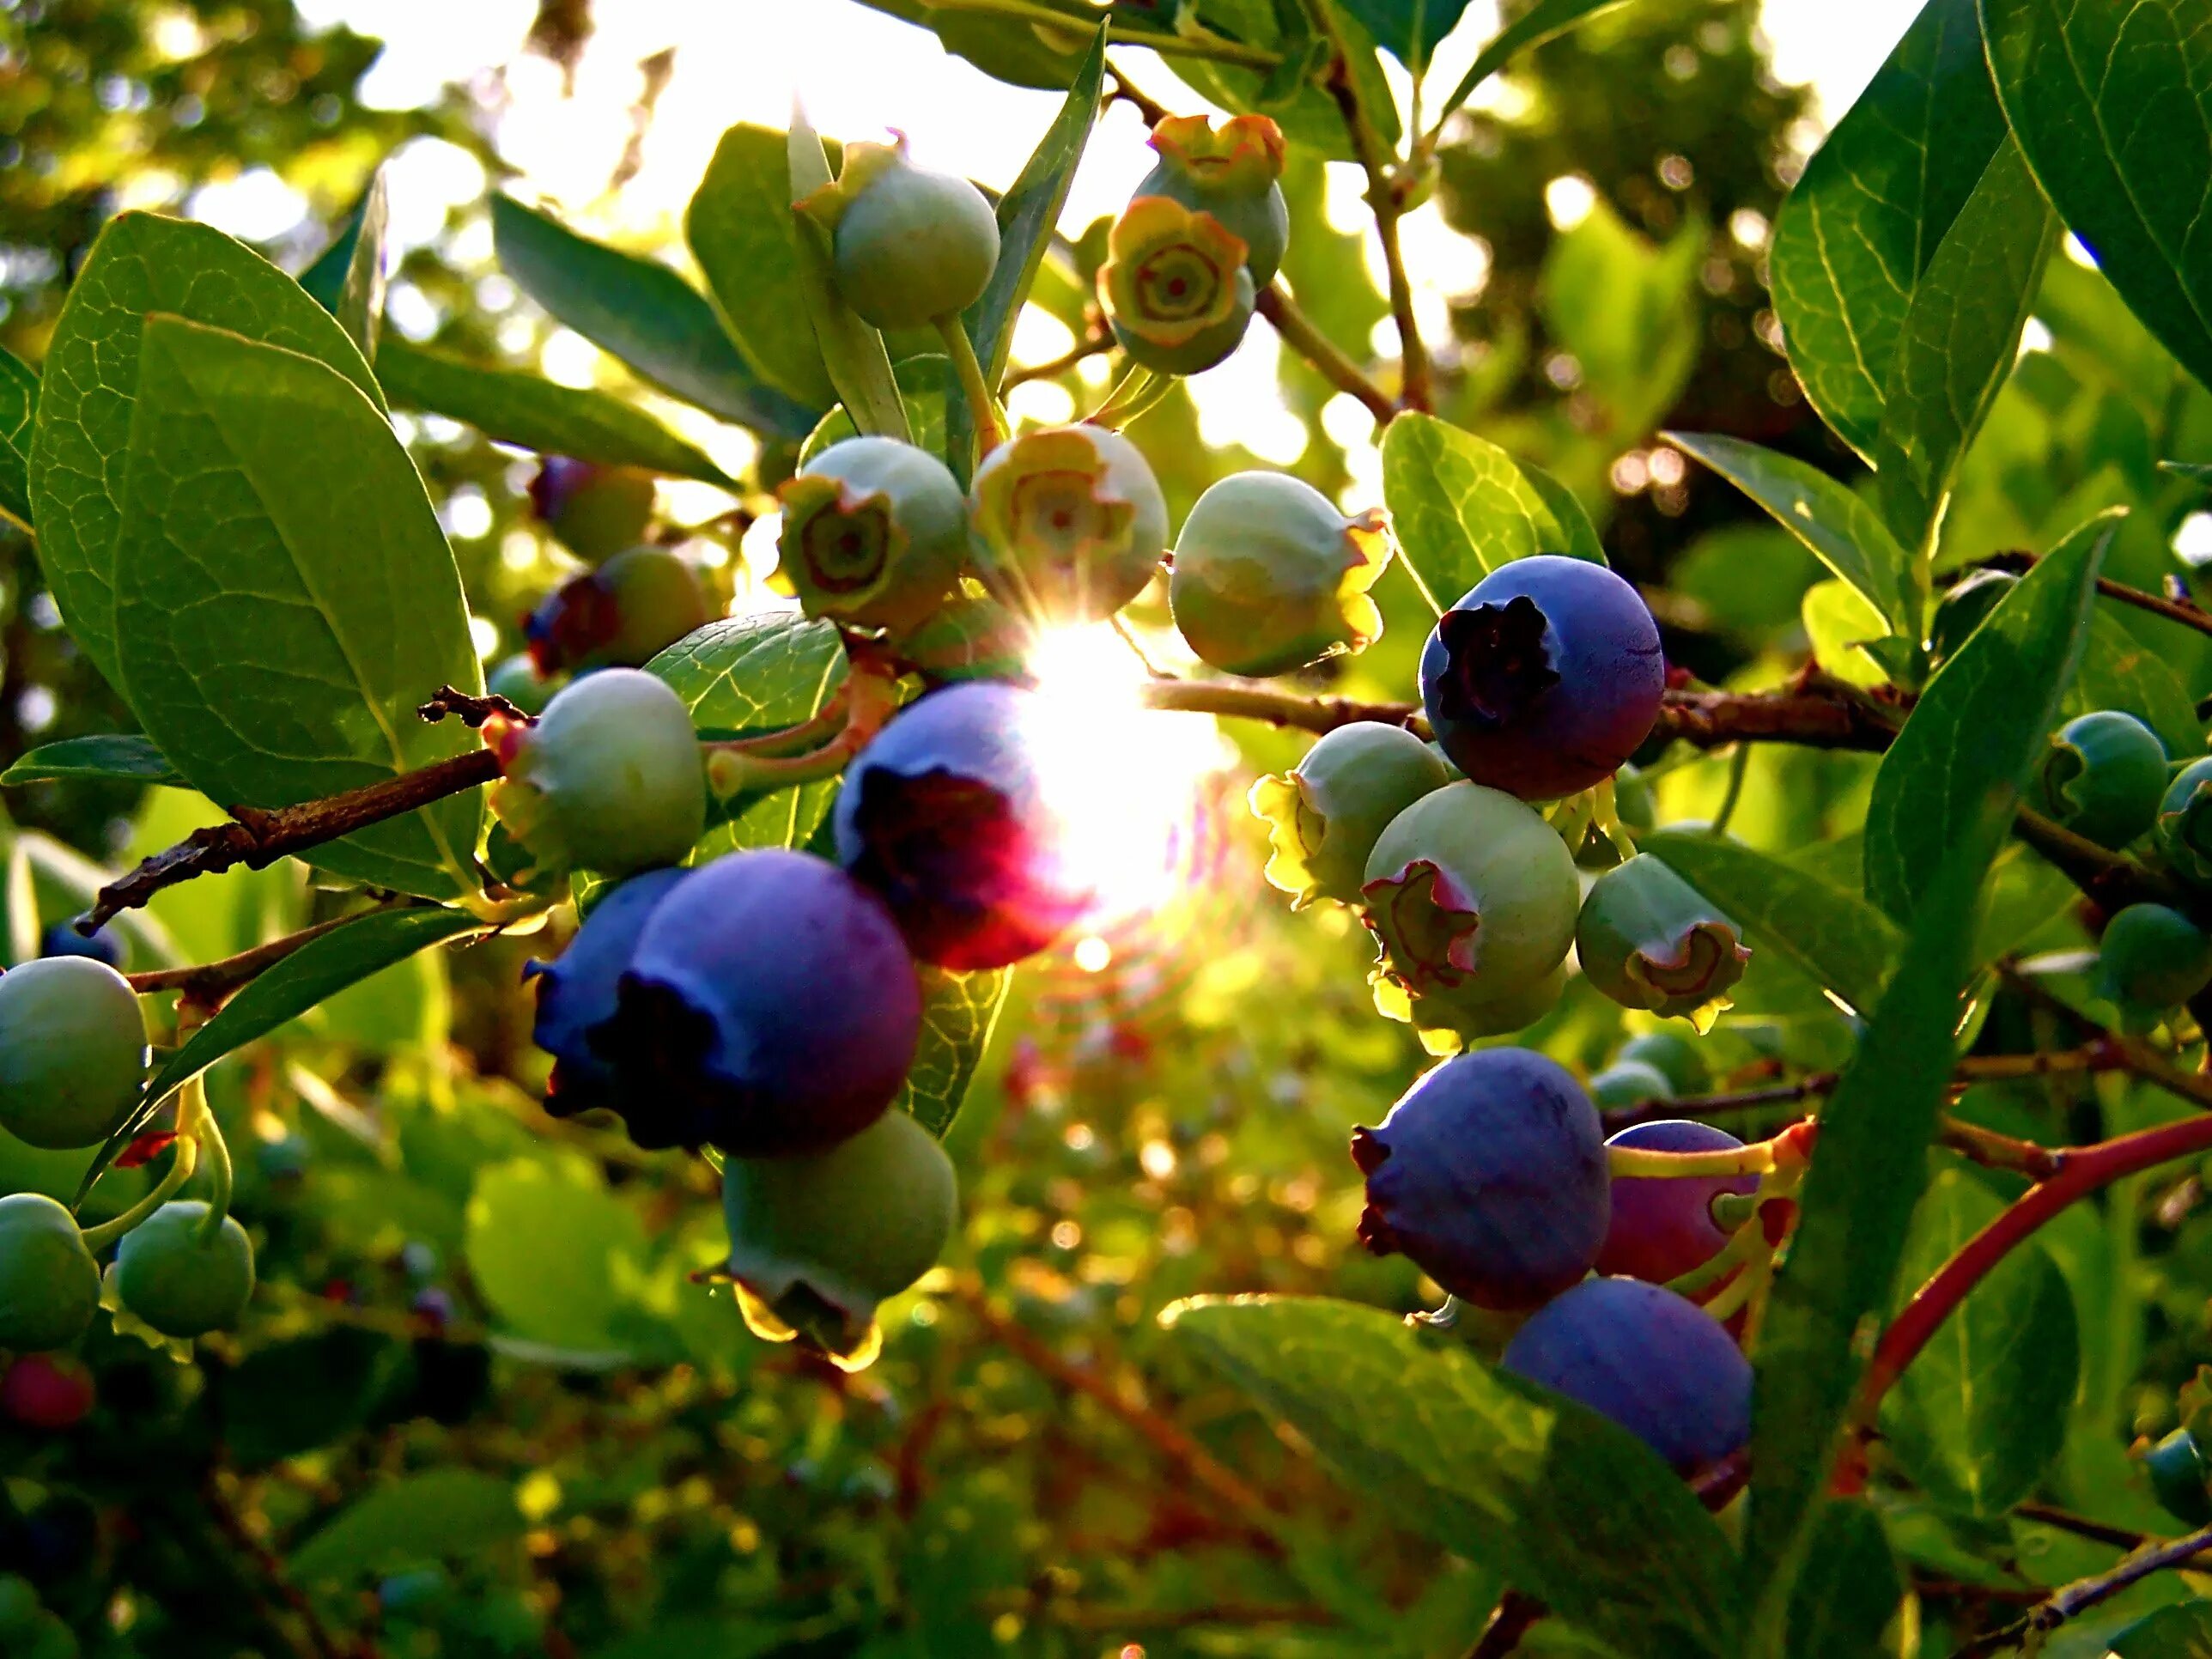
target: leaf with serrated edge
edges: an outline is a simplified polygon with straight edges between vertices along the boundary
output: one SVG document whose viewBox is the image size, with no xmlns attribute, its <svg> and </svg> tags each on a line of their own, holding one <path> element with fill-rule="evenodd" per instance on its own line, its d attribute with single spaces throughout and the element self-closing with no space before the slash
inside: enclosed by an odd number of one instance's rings
<svg viewBox="0 0 2212 1659">
<path fill-rule="evenodd" d="M 1640 1659 L 1735 1653 L 1736 1608 L 1729 1578 L 1734 1561 L 1722 1533 L 1680 1481 L 1642 1443 L 1598 1415 L 1483 1364 L 1462 1342 L 1427 1340 L 1386 1311 L 1328 1299 L 1252 1297 L 1187 1301 L 1166 1310 L 1162 1323 L 1246 1391 L 1261 1408 L 1288 1421 L 1377 1510 L 1501 1571 L 1509 1583 L 1543 1601 L 1560 1620 Z"/>
<path fill-rule="evenodd" d="M 477 739 L 454 722 L 423 723 L 414 710 L 444 684 L 479 691 L 482 683 L 458 571 L 415 468 L 383 416 L 350 384 L 318 361 L 179 319 L 146 320 L 115 564 L 117 651 L 146 734 L 197 789 L 222 805 L 276 808 L 367 786 L 467 750 Z M 356 880 L 440 897 L 470 890 L 482 799 L 472 790 L 315 849 L 312 861 Z"/>
<path fill-rule="evenodd" d="M 2003 108 L 2036 178 L 2069 228 L 2096 252 L 2101 269 L 2135 313 L 2200 382 L 2212 386 L 2212 244 L 2207 241 L 2206 192 L 2212 173 L 2212 4 L 2206 0 L 2164 0 L 2159 4 L 2098 4 L 2073 0 L 1982 0 L 1984 38 Z"/>
<path fill-rule="evenodd" d="M 1404 562 L 1435 608 L 1447 608 L 1483 577 L 1509 562 L 1539 553 L 1563 554 L 1603 564 L 1603 553 L 1587 516 L 1565 491 L 1547 478 L 1546 488 L 1501 447 L 1434 417 L 1413 412 L 1401 416 L 1386 429 L 1382 447 L 1384 496 Z"/>
<path fill-rule="evenodd" d="M 1960 461 L 2011 371 L 2046 258 L 2056 240 L 2057 222 L 2014 143 L 2001 144 L 1915 287 L 1892 365 L 1875 444 L 1877 491 L 1885 520 L 1902 546 L 1921 550 L 1934 537 Z"/>
<path fill-rule="evenodd" d="M 0 786 L 16 786 L 66 779 L 98 779 L 181 787 L 186 782 L 150 739 L 137 734 L 83 736 L 43 745 L 21 757 L 0 775 Z"/>
<path fill-rule="evenodd" d="M 1011 969 L 957 974 L 923 964 L 919 969 L 924 994 L 922 1034 L 916 1058 L 896 1103 L 942 1139 L 957 1115 L 1012 984 Z"/>
<path fill-rule="evenodd" d="M 1806 166 L 1776 219 L 1771 251 L 1772 291 L 1792 368 L 1814 406 L 1833 430 L 1863 456 L 1872 459 L 1892 364 L 1915 286 L 1951 222 L 1976 185 L 2006 129 L 1981 48 L 1973 0 L 1929 0 L 1870 83 Z"/>
<path fill-rule="evenodd" d="M 160 311 L 317 358 L 350 381 L 381 410 L 384 397 L 356 345 L 335 320 L 289 277 L 240 243 L 205 225 L 125 211 L 104 228 L 70 292 L 45 358 L 29 475 L 30 501 L 40 527 L 40 561 L 73 639 L 127 700 L 115 647 L 114 547 L 124 513 L 121 489 L 138 382 L 140 335 L 146 315 Z"/>
<path fill-rule="evenodd" d="M 1663 830 L 1638 837 L 1638 850 L 1654 854 L 1744 929 L 1747 940 L 1755 951 L 1771 951 L 1858 1010 L 1872 1008 L 1894 966 L 1902 938 L 1888 917 L 1865 901 L 1787 864 L 1722 836 L 1686 830 Z"/>
<path fill-rule="evenodd" d="M 1900 921 L 1911 915 L 1946 853 L 1991 797 L 2015 797 L 2038 758 L 2086 644 L 2096 571 L 2119 520 L 2114 513 L 2101 515 L 2074 532 L 2009 592 L 1930 683 L 1877 769 L 1866 819 L 1865 860 L 1868 897 Z"/>
<path fill-rule="evenodd" d="M 27 480 L 33 426 L 39 397 L 39 377 L 33 370 L 10 353 L 0 349 L 0 512 L 27 529 L 33 524 Z"/>
<path fill-rule="evenodd" d="M 1903 599 L 1911 556 L 1890 532 L 1879 514 L 1850 489 L 1802 461 L 1741 440 L 1715 434 L 1668 432 L 1661 436 L 1731 482 L 1814 554 L 1837 577 L 1864 596 L 1894 629 L 1909 635 L 1912 630 Z"/>
<path fill-rule="evenodd" d="M 1907 1474 L 1940 1501 L 1983 1516 L 2001 1515 L 2027 1495 L 2061 1451 L 2078 1379 L 2080 1356 L 2075 1306 L 2064 1279 L 2047 1252 L 2032 1239 L 1978 1282 L 1889 1393 L 1881 1415 L 1885 1437 Z M 1898 1281 L 1902 1287 L 1923 1284 L 2005 1207 L 2002 1200 L 1973 1176 L 1955 1168 L 1939 1174 L 1919 1206 Z"/>
<path fill-rule="evenodd" d="M 814 413 L 766 384 L 741 357 L 706 298 L 668 266 L 596 242 L 505 195 L 494 195 L 491 206 L 496 255 L 503 270 L 546 312 L 672 394 L 720 416 L 766 435 L 797 439 L 814 425 Z"/>
<path fill-rule="evenodd" d="M 395 406 L 434 412 L 465 423 L 502 442 L 608 465 L 639 467 L 655 473 L 730 486 L 732 480 L 709 457 L 642 411 L 602 392 L 560 386 L 535 375 L 481 365 L 393 339 L 378 353 L 377 373 Z"/>
</svg>

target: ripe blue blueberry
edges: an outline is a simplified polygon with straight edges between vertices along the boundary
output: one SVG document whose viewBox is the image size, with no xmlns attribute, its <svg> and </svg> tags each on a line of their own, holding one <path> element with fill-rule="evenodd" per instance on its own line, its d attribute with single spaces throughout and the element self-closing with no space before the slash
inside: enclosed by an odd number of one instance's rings
<svg viewBox="0 0 2212 1659">
<path fill-rule="evenodd" d="M 1449 1291 L 1483 1309 L 1522 1310 L 1537 1307 L 1583 1278 L 1603 1243 L 1609 1212 L 1609 1179 L 1598 1114 L 1578 1083 L 1561 1066 L 1533 1050 L 1507 1048 L 1474 1051 L 1444 1061 L 1417 1081 L 1376 1128 L 1354 1130 L 1352 1155 L 1367 1179 L 1358 1237 L 1376 1255 L 1404 1254 Z"/>
<path fill-rule="evenodd" d="M 2174 1430 L 2142 1454 L 2152 1488 L 2160 1505 L 2192 1528 L 2212 1523 L 2212 1471 L 2187 1426 Z"/>
<path fill-rule="evenodd" d="M 146 1036 L 139 1003 L 128 981 L 106 963 L 79 955 L 35 959 L 0 975 L 0 1127 L 31 1146 L 46 1150 L 70 1150 L 93 1146 L 105 1138 L 138 1099 L 146 1060 Z"/>
<path fill-rule="evenodd" d="M 25 1193 L 0 1197 L 0 1348 L 27 1352 L 58 1348 L 76 1340 L 89 1325 L 100 1300 L 100 1273 L 83 1240 L 76 1219 L 64 1206 L 42 1194 Z"/>
<path fill-rule="evenodd" d="M 967 971 L 1006 965 L 1048 946 L 1079 918 L 1091 897 L 1090 884 L 1069 860 L 1064 829 L 1046 795 L 1034 746 L 1040 736 L 1034 694 L 1002 683 L 975 680 L 935 690 L 897 714 L 848 769 L 832 825 L 839 859 L 851 874 L 881 895 L 916 956 L 936 965 Z"/>
<path fill-rule="evenodd" d="M 1589 787 L 1612 775 L 1649 736 L 1662 705 L 1666 671 L 1656 626 L 1636 589 L 1601 565 L 1548 554 L 1510 562 L 1484 579 L 1440 619 L 1422 654 L 1419 678 L 1425 710 L 1439 744 L 1468 778 L 1534 801 L 1558 798 Z"/>
<path fill-rule="evenodd" d="M 2100 710 L 2071 720 L 2051 736 L 2035 780 L 2035 805 L 2059 823 L 2100 845 L 2121 848 L 2153 827 L 2168 781 L 2169 762 L 2162 740 L 2142 721 L 2123 711 Z"/>
<path fill-rule="evenodd" d="M 1711 1200 L 1723 1193 L 1750 1194 L 1759 1187 L 1756 1176 L 1623 1176 L 1612 1181 L 1611 1223 L 1595 1268 L 1601 1275 L 1622 1275 L 1662 1285 L 1692 1271 L 1718 1255 L 1730 1236 L 1713 1220 Z M 1612 1136 L 1607 1145 L 1659 1152 L 1698 1152 L 1740 1149 L 1743 1143 L 1734 1135 L 1711 1125 L 1687 1120 L 1661 1120 L 1635 1125 Z"/>
<path fill-rule="evenodd" d="M 556 1060 L 549 1083 L 548 1111 L 561 1117 L 593 1108 L 624 1109 L 614 1070 L 591 1046 L 590 1033 L 611 1021 L 617 1012 L 619 978 L 630 964 L 636 942 L 654 908 L 689 872 L 665 868 L 634 877 L 599 898 L 565 951 L 555 961 L 530 963 L 524 974 L 538 981 L 533 1041 Z"/>
<path fill-rule="evenodd" d="M 599 568 L 575 577 L 544 599 L 526 622 L 525 631 L 532 659 L 543 677 L 614 666 L 637 667 L 714 619 L 714 611 L 697 575 L 683 556 L 665 548 L 641 544 L 617 554 Z"/>
<path fill-rule="evenodd" d="M 1429 745 L 1403 728 L 1374 721 L 1358 721 L 1322 735 L 1289 774 L 1255 781 L 1249 797 L 1252 811 L 1270 825 L 1271 857 L 1265 873 L 1272 884 L 1292 895 L 1294 909 L 1324 896 L 1354 904 L 1360 901 L 1367 862 L 1385 827 L 1407 806 L 1449 781 L 1445 765 Z"/>
<path fill-rule="evenodd" d="M 171 1200 L 126 1235 L 117 1250 L 115 1290 L 125 1310 L 161 1334 L 187 1340 L 236 1326 L 251 1298 L 256 1279 L 252 1242 L 234 1217 L 225 1215 L 213 1237 L 202 1237 L 210 1207 L 200 1200 Z"/>
<path fill-rule="evenodd" d="M 40 957 L 82 957 L 99 962 L 119 971 L 125 968 L 129 957 L 128 942 L 119 932 L 103 927 L 88 937 L 80 934 L 70 923 L 64 921 L 50 924 L 41 933 L 40 952 Z"/>
<path fill-rule="evenodd" d="M 918 975 L 893 918 L 878 898 L 834 865 L 801 852 L 769 849 L 736 854 L 693 872 L 651 908 L 621 979 L 617 1016 L 592 1031 L 592 1049 L 618 1072 L 629 1132 L 641 1146 L 713 1145 L 738 1158 L 821 1151 L 869 1126 L 892 1103 L 914 1059 L 922 1021 Z"/>
<path fill-rule="evenodd" d="M 1721 1325 L 1692 1303 L 1669 1290 L 1632 1278 L 1600 1278 L 1576 1285 L 1532 1316 L 1507 1344 L 1504 1368 L 1607 1416 L 1641 1439 L 1676 1470 L 1686 1473 L 1736 1451 L 1749 1437 L 1753 1375 L 1750 1363 Z"/>
</svg>

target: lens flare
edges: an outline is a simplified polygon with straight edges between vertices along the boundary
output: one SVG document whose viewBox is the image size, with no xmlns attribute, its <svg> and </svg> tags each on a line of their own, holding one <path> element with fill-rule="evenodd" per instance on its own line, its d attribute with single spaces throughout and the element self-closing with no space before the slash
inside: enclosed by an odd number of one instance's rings
<svg viewBox="0 0 2212 1659">
<path fill-rule="evenodd" d="M 1036 692 L 1028 738 L 1042 775 L 1046 793 L 1065 829 L 1064 855 L 1096 890 L 1095 906 L 1082 925 L 1085 935 L 1111 937 L 1120 929 L 1157 916 L 1188 887 L 1210 780 L 1234 763 L 1234 754 L 1211 720 L 1149 708 L 1142 694 L 1149 672 L 1130 644 L 1103 625 L 1046 629 L 1035 640 L 1026 662 Z"/>
</svg>

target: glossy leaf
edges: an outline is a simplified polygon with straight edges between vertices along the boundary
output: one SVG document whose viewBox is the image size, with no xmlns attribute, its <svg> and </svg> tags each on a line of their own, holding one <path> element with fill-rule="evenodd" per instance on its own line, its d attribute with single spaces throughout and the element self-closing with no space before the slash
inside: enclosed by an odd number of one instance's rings
<svg viewBox="0 0 2212 1659">
<path fill-rule="evenodd" d="M 1859 1011 L 1871 1010 L 1894 967 L 1903 940 L 1888 917 L 1858 896 L 1794 866 L 1728 838 L 1690 830 L 1662 830 L 1638 837 L 1638 849 L 1657 856 L 1741 927 L 1753 951 L 1771 951 Z"/>
<path fill-rule="evenodd" d="M 39 376 L 30 367 L 8 351 L 0 349 L 0 513 L 28 529 L 32 523 L 27 478 L 33 428 L 39 396 Z"/>
<path fill-rule="evenodd" d="M 415 468 L 383 416 L 349 382 L 313 359 L 171 317 L 147 320 L 114 569 L 116 651 L 145 734 L 196 787 L 217 803 L 274 808 L 366 786 L 473 748 L 477 738 L 456 723 L 425 724 L 414 710 L 443 684 L 473 691 L 483 684 L 457 569 Z M 359 881 L 441 897 L 471 889 L 481 799 L 471 791 L 316 849 L 313 862 Z"/>
<path fill-rule="evenodd" d="M 521 1535 L 526 1527 L 511 1484 L 493 1475 L 462 1468 L 444 1468 L 402 1476 L 357 1498 L 289 1554 L 287 1577 L 304 1584 L 349 1580 L 393 1569 L 443 1559 L 476 1556 Z"/>
<path fill-rule="evenodd" d="M 1867 88 L 1807 165 L 1776 219 L 1771 256 L 1774 304 L 1784 331 L 1791 367 L 1822 419 L 1859 453 L 1872 459 L 1892 366 L 1915 287 L 1948 227 L 1979 179 L 2006 129 L 1982 51 L 1974 0 L 1929 0 Z"/>
<path fill-rule="evenodd" d="M 554 319 L 597 343 L 662 389 L 717 416 L 770 437 L 801 438 L 813 423 L 812 411 L 764 383 L 740 356 L 706 299 L 672 269 L 580 236 L 550 217 L 502 195 L 491 199 L 496 256 L 506 272 Z"/>
<path fill-rule="evenodd" d="M 1431 1343 L 1384 1310 L 1322 1299 L 1256 1297 L 1183 1302 L 1162 1316 L 1173 1335 L 1306 1437 L 1355 1492 L 1450 1548 L 1498 1567 L 1508 1582 L 1545 1601 L 1560 1620 L 1641 1659 L 1736 1653 L 1731 1553 L 1718 1528 L 1673 1474 L 1644 1445 L 1604 1419 L 1489 1368 L 1457 1340 Z"/>
<path fill-rule="evenodd" d="M 920 969 L 924 994 L 924 1024 L 918 1054 L 896 1103 L 941 1139 L 949 1131 L 966 1097 L 1013 981 L 1011 969 L 957 974 L 923 964 Z"/>
<path fill-rule="evenodd" d="M 1438 120 L 1462 106 L 1477 88 L 1517 54 L 1569 30 L 1591 16 L 1611 9 L 1623 0 L 1535 0 L 1487 43 L 1438 109 Z"/>
<path fill-rule="evenodd" d="M 1409 69 L 1419 71 L 1431 58 L 1434 46 L 1457 26 L 1470 0 L 1340 0 L 1345 11 L 1359 20 L 1378 44 Z"/>
<path fill-rule="evenodd" d="M 1904 319 L 1874 445 L 1879 498 L 1886 521 L 1901 544 L 1917 550 L 1932 538 L 1960 459 L 2012 368 L 2045 262 L 2056 237 L 2057 223 L 2014 143 L 2002 143 L 1923 272 Z"/>
<path fill-rule="evenodd" d="M 2029 1493 L 2062 1450 L 2079 1375 L 2080 1349 L 2074 1304 L 2063 1278 L 2046 1251 L 2033 1240 L 2011 1252 L 1950 1314 L 1885 1401 L 1881 1426 L 1902 1466 L 1916 1482 L 1941 1501 L 1982 1516 L 2001 1515 Z M 1955 1168 L 1939 1174 L 1921 1204 L 1899 1278 L 1900 1287 L 1923 1284 L 1965 1243 L 2003 1210 L 2003 1203 L 1984 1184 Z"/>
<path fill-rule="evenodd" d="M 380 167 L 373 176 L 355 220 L 346 272 L 332 311 L 337 321 L 372 363 L 377 360 L 387 283 L 386 248 L 388 208 L 385 172 Z"/>
<path fill-rule="evenodd" d="M 1914 915 L 1947 854 L 1995 800 L 2009 811 L 2040 750 L 2084 648 L 2096 575 L 2118 520 L 2109 514 L 2090 521 L 2036 564 L 1934 678 L 1877 769 L 1865 826 L 1867 896 L 1896 920 Z"/>
<path fill-rule="evenodd" d="M 1903 1600 L 1905 1585 L 1879 1516 L 1865 1503 L 1832 1502 L 1821 1510 L 1804 1568 L 1792 1589 L 1790 1603 L 1787 1651 L 1793 1659 L 1862 1659 L 1882 1650 L 1880 1638 Z"/>
<path fill-rule="evenodd" d="M 821 140 L 795 106 L 787 142 L 787 214 L 798 259 L 801 295 L 827 374 L 850 419 L 860 432 L 912 441 L 883 336 L 845 306 L 834 282 L 829 232 L 810 216 L 788 206 L 831 183 L 829 161 Z"/>
<path fill-rule="evenodd" d="M 436 413 L 472 426 L 495 440 L 552 454 L 726 485 L 732 481 L 707 455 L 640 410 L 604 392 L 562 386 L 534 375 L 474 363 L 394 339 L 386 343 L 378 355 L 376 371 L 395 406 Z"/>
<path fill-rule="evenodd" d="M 792 215 L 787 133 L 747 124 L 725 131 L 685 212 L 684 233 L 724 324 L 746 357 L 774 386 L 810 408 L 827 408 L 837 398 L 810 325 Z"/>
<path fill-rule="evenodd" d="M 2212 4 L 2206 0 L 2168 0 L 2145 5 L 2088 4 L 2075 0 L 1982 0 L 1984 38 L 2004 111 L 2036 179 L 2071 229 L 2096 253 L 2101 269 L 2135 313 L 2200 382 L 2212 385 L 2212 246 L 2204 215 L 2205 179 L 2212 173 Z"/>
<path fill-rule="evenodd" d="M 582 1352 L 623 1349 L 617 1322 L 628 1303 L 623 1287 L 642 1281 L 648 1252 L 644 1224 L 636 1212 L 584 1171 L 556 1165 L 541 1156 L 496 1164 L 478 1173 L 466 1212 L 465 1254 L 471 1280 L 489 1304 L 503 1333 L 550 1347 Z"/>
<path fill-rule="evenodd" d="M 2119 1659 L 2206 1659 L 2212 1655 L 2212 1601 L 2195 1600 L 2163 1607 L 2131 1624 L 2109 1638 L 2109 1650 Z"/>
<path fill-rule="evenodd" d="M 1276 120 L 1291 143 L 1336 160 L 1357 160 L 1341 111 L 1316 72 L 1326 49 L 1312 30 L 1310 6 L 1325 3 L 1343 42 L 1355 97 L 1386 149 L 1396 145 L 1401 131 L 1395 102 L 1367 28 L 1340 0 L 1300 0 L 1300 4 L 1279 8 L 1273 0 L 1200 0 L 1188 9 L 1192 22 L 1224 38 L 1285 58 L 1273 72 L 1179 55 L 1164 60 L 1177 76 L 1210 101 L 1232 112 L 1262 112 Z M 1296 27 L 1285 28 L 1286 15 Z"/>
<path fill-rule="evenodd" d="M 1687 434 L 1670 431 L 1661 435 L 1733 483 L 1814 553 L 1839 579 L 1863 594 L 1896 629 L 1911 631 L 1903 597 L 1910 558 L 1875 509 L 1846 486 L 1801 460 L 1735 438 L 1715 434 Z"/>
<path fill-rule="evenodd" d="M 40 564 L 72 636 L 110 683 L 130 698 L 116 655 L 115 549 L 124 513 L 122 489 L 138 385 L 141 331 L 149 313 L 169 313 L 317 359 L 359 388 L 380 410 L 384 397 L 353 340 L 292 280 L 242 244 L 204 225 L 129 211 L 107 222 L 72 287 L 47 349 L 29 473 L 31 503 L 39 525 Z"/>
<path fill-rule="evenodd" d="M 155 743 L 140 734 L 117 734 L 84 737 L 45 744 L 25 754 L 0 775 L 0 786 L 16 786 L 66 779 L 115 781 L 154 785 L 185 786 L 185 782 Z"/>
<path fill-rule="evenodd" d="M 1437 610 L 1446 608 L 1488 573 L 1513 560 L 1540 553 L 1563 554 L 1604 563 L 1595 532 L 1573 497 L 1547 478 L 1547 489 L 1534 483 L 1535 472 L 1484 439 L 1429 416 L 1409 412 L 1391 422 L 1382 441 L 1384 494 L 1395 536 L 1407 567 Z"/>
<path fill-rule="evenodd" d="M 2203 741 L 2192 702 L 2174 669 L 2106 607 L 2096 611 L 2073 687 L 2065 705 L 2068 714 L 2115 708 L 2136 715 L 2158 733 L 2173 758 L 2193 757 Z"/>
</svg>

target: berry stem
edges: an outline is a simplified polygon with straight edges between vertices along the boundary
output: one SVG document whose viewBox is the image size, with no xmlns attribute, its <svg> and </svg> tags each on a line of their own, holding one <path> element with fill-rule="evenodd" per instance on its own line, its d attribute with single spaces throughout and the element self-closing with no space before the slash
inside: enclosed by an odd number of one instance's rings
<svg viewBox="0 0 2212 1659">
<path fill-rule="evenodd" d="M 998 408 L 963 322 L 957 313 L 936 319 L 934 325 L 945 344 L 959 379 L 975 431 L 980 453 L 987 454 L 1005 441 L 1006 432 Z"/>
<path fill-rule="evenodd" d="M 228 1214 L 233 1194 L 234 1171 L 226 1137 L 207 1103 L 203 1074 L 192 1078 L 179 1090 L 179 1123 L 191 1121 L 195 1138 L 204 1142 L 210 1177 L 207 1212 L 198 1232 L 198 1243 L 204 1247 L 214 1243 Z"/>
<path fill-rule="evenodd" d="M 1279 279 L 1260 292 L 1255 309 L 1273 325 L 1283 343 L 1303 358 L 1327 380 L 1362 404 L 1380 426 L 1386 426 L 1398 412 L 1396 405 L 1352 359 L 1327 337 L 1297 305 Z"/>
<path fill-rule="evenodd" d="M 197 1167 L 199 1145 L 194 1135 L 180 1133 L 172 1147 L 172 1164 L 158 1183 L 127 1210 L 105 1223 L 83 1230 L 82 1237 L 87 1248 L 95 1255 L 117 1242 L 159 1209 L 189 1180 Z"/>
</svg>

